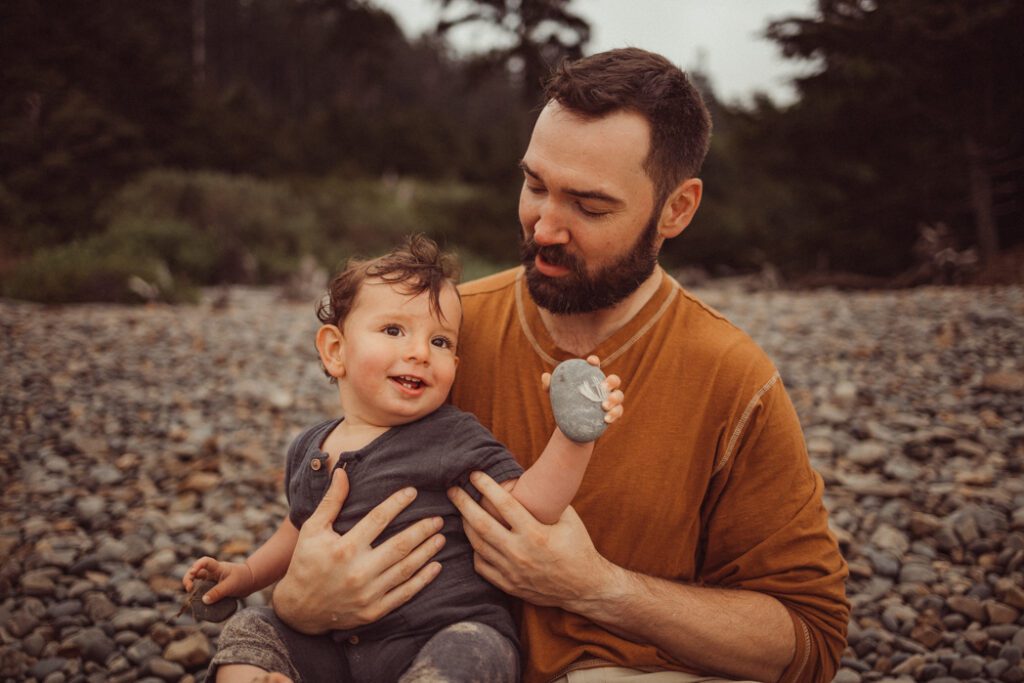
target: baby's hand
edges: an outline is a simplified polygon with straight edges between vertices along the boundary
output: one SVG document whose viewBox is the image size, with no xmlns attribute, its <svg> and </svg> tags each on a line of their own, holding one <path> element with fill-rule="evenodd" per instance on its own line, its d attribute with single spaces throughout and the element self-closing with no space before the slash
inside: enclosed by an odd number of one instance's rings
<svg viewBox="0 0 1024 683">
<path fill-rule="evenodd" d="M 621 385 L 621 380 L 618 375 L 612 374 L 607 376 L 602 385 L 607 397 L 601 404 L 606 413 L 604 419 L 606 423 L 610 424 L 620 418 L 623 413 L 624 394 L 619 388 Z M 594 366 L 599 367 L 600 363 L 599 358 L 594 355 L 587 357 L 587 362 Z"/>
<path fill-rule="evenodd" d="M 212 604 L 225 597 L 245 597 L 253 592 L 254 576 L 247 564 L 228 562 L 222 562 L 210 557 L 203 557 L 196 561 L 185 574 L 182 581 L 186 590 L 191 592 L 194 580 L 203 578 L 218 582 L 203 597 L 203 603 Z"/>
</svg>

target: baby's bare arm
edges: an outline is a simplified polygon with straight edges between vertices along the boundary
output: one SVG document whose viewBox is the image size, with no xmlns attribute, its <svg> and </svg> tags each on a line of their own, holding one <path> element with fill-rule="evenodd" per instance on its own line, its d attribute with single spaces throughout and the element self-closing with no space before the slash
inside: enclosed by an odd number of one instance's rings
<svg viewBox="0 0 1024 683">
<path fill-rule="evenodd" d="M 503 482 L 502 486 L 541 522 L 547 524 L 556 523 L 577 492 L 593 452 L 594 442 L 578 443 L 570 439 L 556 427 L 547 445 L 538 460 L 519 479 Z M 604 382 L 607 397 L 602 404 L 605 414 L 604 420 L 610 424 L 619 418 L 623 411 L 623 392 L 618 389 L 622 382 L 617 375 L 609 375 Z M 484 499 L 484 507 L 497 517 L 497 511 Z M 542 380 L 546 389 L 550 381 L 550 376 L 546 372 Z M 598 365 L 598 359 L 592 356 L 587 359 L 592 365 Z"/>
</svg>

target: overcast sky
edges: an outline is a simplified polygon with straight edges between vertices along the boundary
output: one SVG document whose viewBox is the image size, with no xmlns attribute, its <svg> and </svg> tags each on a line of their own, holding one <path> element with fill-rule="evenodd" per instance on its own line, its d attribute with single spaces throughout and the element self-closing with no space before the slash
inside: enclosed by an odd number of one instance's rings
<svg viewBox="0 0 1024 683">
<path fill-rule="evenodd" d="M 783 59 L 774 43 L 759 36 L 770 20 L 795 15 L 811 15 L 815 5 L 814 0 L 574 0 L 569 7 L 589 21 L 592 31 L 588 53 L 624 46 L 635 46 L 661 53 L 686 70 L 700 65 L 711 76 L 716 94 L 725 101 L 747 100 L 754 90 L 767 92 L 779 103 L 789 102 L 794 95 L 787 83 L 792 76 L 807 72 L 812 67 L 799 61 Z M 436 0 L 372 0 L 376 4 L 389 10 L 411 38 L 436 24 L 440 3 Z M 456 47 L 475 46 L 492 39 L 493 34 L 478 30 L 453 36 Z"/>
</svg>

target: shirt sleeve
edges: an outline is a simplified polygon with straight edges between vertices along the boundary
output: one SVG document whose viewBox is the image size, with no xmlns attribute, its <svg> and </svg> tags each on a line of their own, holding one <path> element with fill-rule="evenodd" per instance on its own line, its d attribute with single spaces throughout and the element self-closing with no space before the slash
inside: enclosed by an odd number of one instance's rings
<svg viewBox="0 0 1024 683">
<path fill-rule="evenodd" d="M 477 502 L 482 496 L 469 481 L 469 475 L 474 471 L 482 471 L 499 483 L 519 477 L 523 474 L 523 469 L 504 445 L 499 442 L 490 431 L 483 427 L 473 415 L 460 412 L 453 422 L 448 441 L 441 456 L 446 486 L 458 486 L 465 489 Z"/>
<path fill-rule="evenodd" d="M 778 599 L 792 618 L 796 643 L 795 655 L 780 680 L 784 682 L 831 681 L 844 647 L 850 605 L 844 596 L 847 567 L 828 525 L 821 477 L 811 468 L 797 415 L 777 373 L 753 395 L 733 424 L 728 427 L 702 516 L 703 534 L 701 579 L 704 584 L 757 591 Z"/>
</svg>

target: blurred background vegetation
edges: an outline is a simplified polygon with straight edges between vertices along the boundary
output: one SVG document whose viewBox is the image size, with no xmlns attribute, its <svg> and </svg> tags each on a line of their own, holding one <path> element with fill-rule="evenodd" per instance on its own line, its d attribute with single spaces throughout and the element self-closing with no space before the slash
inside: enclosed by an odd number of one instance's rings
<svg viewBox="0 0 1024 683">
<path fill-rule="evenodd" d="M 360 0 L 178 0 L 165 2 L 8 0 L 0 8 L 0 295 L 48 302 L 190 300 L 198 287 L 227 283 L 280 283 L 311 264 L 331 270 L 349 255 L 377 253 L 408 232 L 425 231 L 460 251 L 470 277 L 516 262 L 519 160 L 540 102 L 539 78 L 557 60 L 585 55 L 589 29 L 567 0 L 475 0 L 466 15 L 440 22 L 433 34 L 409 41 L 388 13 Z M 666 249 L 665 265 L 699 267 L 710 273 L 765 272 L 795 284 L 821 282 L 890 285 L 1019 277 L 1024 245 L 1024 4 L 1018 0 L 819 0 L 815 14 L 772 23 L 764 30 L 789 57 L 815 60 L 821 67 L 797 83 L 798 100 L 782 107 L 764 95 L 747 104 L 724 104 L 703 73 L 692 73 L 712 109 L 716 131 L 704 172 L 706 196 L 694 226 Z M 470 57 L 456 56 L 444 39 L 450 28 L 473 20 L 509 28 L 510 46 Z"/>
</svg>

